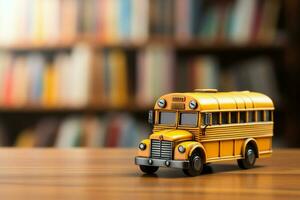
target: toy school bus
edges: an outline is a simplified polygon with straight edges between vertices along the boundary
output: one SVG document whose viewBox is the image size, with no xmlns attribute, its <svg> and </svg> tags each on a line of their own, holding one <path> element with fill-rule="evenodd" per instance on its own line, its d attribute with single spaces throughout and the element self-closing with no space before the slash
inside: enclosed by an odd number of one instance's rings
<svg viewBox="0 0 300 200">
<path fill-rule="evenodd" d="M 149 112 L 149 122 L 154 124 L 153 132 L 148 139 L 142 140 L 139 146 L 138 155 L 135 159 L 135 163 L 140 166 L 141 171 L 151 174 L 157 171 L 159 167 L 166 167 L 183 169 L 184 173 L 190 176 L 195 176 L 201 173 L 204 165 L 212 162 L 230 160 L 237 160 L 238 166 L 243 169 L 247 169 L 253 167 L 257 158 L 267 157 L 271 155 L 272 151 L 273 121 L 273 114 L 274 106 L 272 100 L 265 95 L 258 93 L 246 91 L 236 92 L 219 92 L 213 89 L 198 90 L 194 92 L 186 93 L 175 93 L 167 94 L 159 98 L 155 105 L 154 110 Z"/>
</svg>

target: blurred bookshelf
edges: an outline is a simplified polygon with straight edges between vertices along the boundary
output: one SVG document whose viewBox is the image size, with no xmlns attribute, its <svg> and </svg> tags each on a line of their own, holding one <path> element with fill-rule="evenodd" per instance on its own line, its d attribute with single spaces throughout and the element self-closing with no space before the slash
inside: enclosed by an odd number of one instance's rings
<svg viewBox="0 0 300 200">
<path fill-rule="evenodd" d="M 278 0 L 223 0 L 219 1 L 197 0 L 28 0 L 22 1 L 13 0 L 0 2 L 0 138 L 1 145 L 33 146 L 55 146 L 60 147 L 83 146 L 120 146 L 124 147 L 135 146 L 139 139 L 150 133 L 150 128 L 147 124 L 147 110 L 151 109 L 156 98 L 165 93 L 176 91 L 191 91 L 195 88 L 217 88 L 224 91 L 235 90 L 252 90 L 266 93 L 274 99 L 277 110 L 275 114 L 278 121 L 275 129 L 276 145 L 287 145 L 285 117 L 289 106 L 289 100 L 285 98 L 286 55 L 289 48 L 289 30 L 286 25 L 290 15 L 286 10 L 293 5 L 293 0 L 286 1 Z M 40 130 L 47 132 L 43 138 Z M 127 137 L 134 138 L 129 142 Z"/>
</svg>

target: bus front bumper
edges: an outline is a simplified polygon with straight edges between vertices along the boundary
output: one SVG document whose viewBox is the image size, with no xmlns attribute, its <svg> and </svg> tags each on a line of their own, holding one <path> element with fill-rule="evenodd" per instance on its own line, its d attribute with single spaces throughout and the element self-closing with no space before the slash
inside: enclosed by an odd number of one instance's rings
<svg viewBox="0 0 300 200">
<path fill-rule="evenodd" d="M 153 166 L 164 167 L 177 168 L 184 169 L 188 169 L 190 165 L 189 161 L 187 160 L 171 160 L 159 159 L 153 158 L 139 157 L 135 157 L 135 164 L 138 165 Z"/>
</svg>

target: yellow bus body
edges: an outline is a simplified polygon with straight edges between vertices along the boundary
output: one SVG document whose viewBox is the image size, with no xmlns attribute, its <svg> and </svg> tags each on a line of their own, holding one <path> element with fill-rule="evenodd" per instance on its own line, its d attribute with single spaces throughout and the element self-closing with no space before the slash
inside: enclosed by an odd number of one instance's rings
<svg viewBox="0 0 300 200">
<path fill-rule="evenodd" d="M 272 151 L 273 121 L 273 114 L 274 106 L 272 100 L 267 96 L 261 93 L 245 91 L 235 92 L 229 92 L 205 91 L 198 92 L 180 93 L 172 93 L 164 95 L 156 102 L 154 109 L 155 120 L 154 125 L 153 132 L 148 139 L 142 141 L 146 146 L 145 150 L 138 149 L 138 157 L 142 157 L 151 158 L 151 140 L 172 142 L 172 160 L 179 161 L 188 160 L 192 153 L 196 148 L 201 149 L 203 156 L 204 163 L 209 163 L 219 161 L 242 159 L 245 157 L 245 151 L 248 143 L 255 146 L 256 152 L 255 151 L 256 158 L 267 157 L 271 155 Z M 180 120 L 181 114 L 178 113 L 196 113 L 198 122 L 196 126 L 192 127 L 180 125 Z M 159 123 L 161 112 L 176 112 L 176 123 L 171 125 L 164 125 Z M 209 120 L 209 124 L 203 125 L 204 115 L 210 116 L 205 120 Z M 158 101 L 163 99 L 165 103 L 165 107 L 160 107 Z M 178 150 L 179 145 L 185 148 L 184 154 Z M 196 102 L 196 108 L 190 108 L 191 101 Z"/>
</svg>

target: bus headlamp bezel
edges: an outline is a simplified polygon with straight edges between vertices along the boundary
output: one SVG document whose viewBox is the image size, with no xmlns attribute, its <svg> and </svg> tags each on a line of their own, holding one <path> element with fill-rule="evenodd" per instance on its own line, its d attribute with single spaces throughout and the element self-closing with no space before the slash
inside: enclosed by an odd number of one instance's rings
<svg viewBox="0 0 300 200">
<path fill-rule="evenodd" d="M 159 99 L 157 103 L 160 108 L 165 108 L 166 106 L 166 100 L 162 98 L 160 99 Z"/>
<path fill-rule="evenodd" d="M 198 106 L 196 101 L 195 100 L 191 100 L 189 103 L 189 108 L 194 110 L 194 109 L 198 108 L 196 107 Z"/>
<path fill-rule="evenodd" d="M 148 146 L 144 143 L 140 143 L 139 145 L 139 149 L 142 151 L 144 151 L 147 147 Z"/>
<path fill-rule="evenodd" d="M 179 147 L 178 145 L 178 151 L 181 153 L 185 153 L 186 149 L 184 146 L 180 145 Z"/>
</svg>

